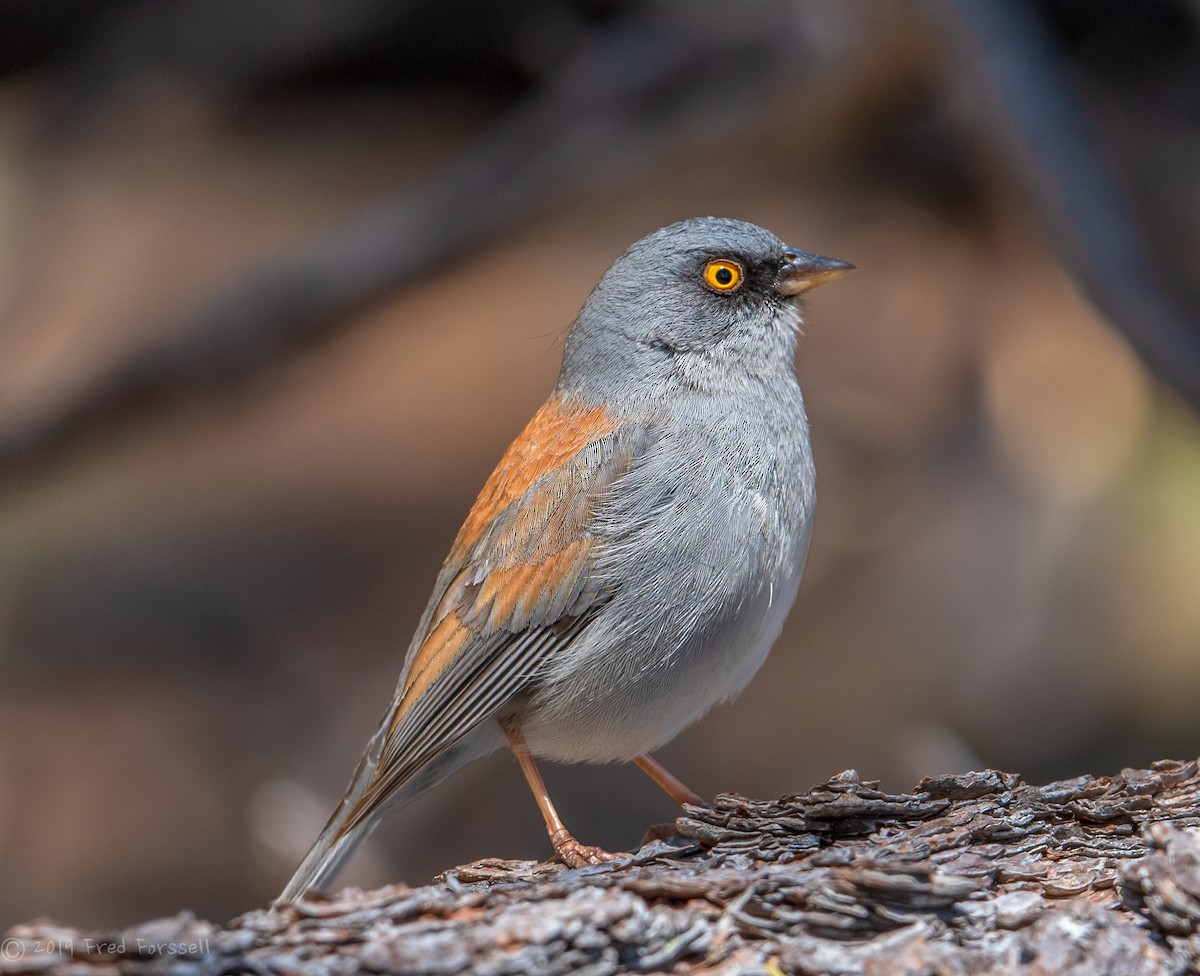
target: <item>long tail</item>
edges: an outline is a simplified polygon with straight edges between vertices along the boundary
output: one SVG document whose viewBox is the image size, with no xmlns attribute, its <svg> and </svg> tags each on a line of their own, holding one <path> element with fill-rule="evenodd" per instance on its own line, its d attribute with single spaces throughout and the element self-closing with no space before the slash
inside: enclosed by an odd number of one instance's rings
<svg viewBox="0 0 1200 976">
<path fill-rule="evenodd" d="M 357 769 L 344 797 L 309 850 L 279 897 L 277 903 L 293 902 L 311 888 L 321 889 L 336 876 L 349 858 L 374 827 L 377 818 L 371 817 L 346 831 L 345 826 L 350 811 L 364 792 L 374 776 L 375 766 L 371 756 L 372 749 L 368 748 Z"/>
<path fill-rule="evenodd" d="M 345 827 L 350 814 L 375 777 L 382 736 L 378 732 L 368 746 L 343 799 L 275 903 L 282 904 L 296 900 L 310 889 L 322 889 L 334 879 L 357 848 L 367 837 L 385 814 L 412 801 L 466 764 L 503 746 L 504 738 L 497 722 L 485 722 L 448 748 L 419 770 L 390 795 L 385 802 L 351 827 Z"/>
</svg>

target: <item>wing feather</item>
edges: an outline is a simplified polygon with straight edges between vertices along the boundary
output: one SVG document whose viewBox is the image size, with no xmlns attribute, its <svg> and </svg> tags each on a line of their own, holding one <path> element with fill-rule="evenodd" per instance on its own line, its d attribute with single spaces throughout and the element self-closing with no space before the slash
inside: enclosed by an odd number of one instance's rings
<svg viewBox="0 0 1200 976">
<path fill-rule="evenodd" d="M 603 542 L 592 533 L 596 511 L 616 484 L 649 446 L 645 425 L 613 419 L 603 408 L 589 409 L 575 401 L 551 400 L 541 409 L 505 454 L 470 512 L 451 549 L 410 650 L 392 706 L 383 723 L 387 730 L 371 780 L 347 817 L 343 830 L 349 830 L 377 809 L 416 772 L 483 721 L 496 717 L 533 686 L 542 667 L 576 638 L 611 596 L 595 568 Z"/>
</svg>

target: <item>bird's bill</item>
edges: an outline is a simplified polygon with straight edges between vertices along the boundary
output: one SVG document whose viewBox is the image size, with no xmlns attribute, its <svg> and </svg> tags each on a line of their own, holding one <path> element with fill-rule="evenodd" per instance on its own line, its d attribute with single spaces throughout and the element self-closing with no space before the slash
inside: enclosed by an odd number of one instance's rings
<svg viewBox="0 0 1200 976">
<path fill-rule="evenodd" d="M 786 261 L 781 267 L 778 280 L 778 289 L 783 295 L 794 296 L 834 280 L 853 270 L 855 266 L 847 262 L 789 248 L 786 252 Z"/>
</svg>

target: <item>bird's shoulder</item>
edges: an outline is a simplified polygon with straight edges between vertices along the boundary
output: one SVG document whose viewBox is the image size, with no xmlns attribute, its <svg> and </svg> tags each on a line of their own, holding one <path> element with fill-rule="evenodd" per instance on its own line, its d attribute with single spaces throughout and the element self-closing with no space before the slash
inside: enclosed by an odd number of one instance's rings
<svg viewBox="0 0 1200 976">
<path fill-rule="evenodd" d="M 443 566 L 421 629 L 428 634 L 451 614 L 473 632 L 518 631 L 531 625 L 552 623 L 561 616 L 578 612 L 597 595 L 589 570 L 595 558 L 598 541 L 593 529 L 597 512 L 614 491 L 614 486 L 635 466 L 656 438 L 653 418 L 623 413 L 572 397 L 553 396 L 538 411 L 501 457 L 462 524 Z"/>
</svg>

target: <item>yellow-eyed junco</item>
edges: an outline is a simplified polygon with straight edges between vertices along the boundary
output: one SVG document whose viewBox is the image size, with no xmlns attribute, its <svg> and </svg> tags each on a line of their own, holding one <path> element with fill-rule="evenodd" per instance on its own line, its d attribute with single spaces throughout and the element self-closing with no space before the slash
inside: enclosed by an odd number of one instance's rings
<svg viewBox="0 0 1200 976">
<path fill-rule="evenodd" d="M 814 472 L 805 410 L 792 367 L 800 318 L 795 296 L 844 274 L 852 265 L 789 248 L 762 227 L 731 219 L 697 218 L 670 225 L 633 244 L 602 277 L 571 328 L 556 388 L 501 459 L 458 533 L 408 651 L 393 698 L 341 803 L 280 897 L 286 902 L 328 882 L 384 813 L 407 803 L 468 762 L 508 743 L 536 796 L 558 858 L 576 868 L 613 857 L 573 839 L 556 814 L 532 757 L 572 762 L 634 761 L 678 802 L 703 802 L 648 755 L 717 703 L 738 693 L 763 662 L 796 595 L 808 548 L 814 497 Z"/>
</svg>

